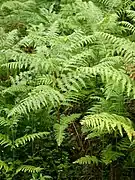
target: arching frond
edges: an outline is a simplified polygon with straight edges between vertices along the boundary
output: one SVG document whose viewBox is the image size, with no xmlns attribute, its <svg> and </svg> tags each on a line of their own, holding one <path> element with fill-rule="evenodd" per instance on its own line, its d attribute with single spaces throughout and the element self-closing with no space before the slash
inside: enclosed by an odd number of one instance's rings
<svg viewBox="0 0 135 180">
<path fill-rule="evenodd" d="M 9 168 L 8 166 L 4 161 L 0 160 L 0 171 L 3 167 L 7 172 Z"/>
<path fill-rule="evenodd" d="M 109 144 L 102 152 L 102 162 L 106 164 L 107 165 L 111 163 L 113 162 L 111 161 L 114 161 L 121 157 L 126 156 L 122 153 L 117 151 L 113 151 L 112 148 L 111 144 L 110 146 Z"/>
<path fill-rule="evenodd" d="M 134 62 L 135 53 L 134 49 L 135 45 L 135 43 L 128 40 L 128 39 L 117 37 L 108 33 L 98 32 L 97 33 L 96 31 L 95 36 L 100 39 L 102 38 L 105 42 L 106 40 L 106 43 L 114 44 L 115 50 L 124 57 L 125 61 L 125 64 L 132 63 Z"/>
<path fill-rule="evenodd" d="M 7 119 L 3 117 L 1 117 L 0 120 L 0 126 L 5 127 L 12 128 L 15 124 L 16 126 L 19 120 L 14 118 L 10 119 Z"/>
<path fill-rule="evenodd" d="M 118 144 L 117 142 L 117 146 L 116 146 L 119 151 L 127 151 L 130 147 L 131 143 L 132 144 L 129 140 L 128 138 L 123 138 Z"/>
<path fill-rule="evenodd" d="M 115 114 L 102 113 L 100 114 L 89 115 L 84 118 L 81 123 L 82 125 L 94 128 L 94 129 L 97 128 L 101 131 L 108 130 L 109 133 L 112 130 L 116 131 L 117 129 L 122 137 L 123 135 L 123 130 L 121 129 L 124 129 L 128 136 L 131 141 L 132 139 L 132 138 L 134 131 L 132 124 L 132 122 L 127 118 L 120 116 L 119 116 Z"/>
<path fill-rule="evenodd" d="M 5 146 L 3 147 L 11 146 L 12 145 L 12 141 L 9 139 L 8 135 L 0 134 L 0 145 Z"/>
<path fill-rule="evenodd" d="M 15 140 L 14 145 L 14 146 L 19 147 L 20 145 L 24 145 L 28 142 L 33 141 L 36 139 L 40 139 L 49 134 L 49 132 L 38 132 L 40 133 L 35 133 L 27 135 L 25 135 L 22 137 Z"/>
<path fill-rule="evenodd" d="M 75 71 L 71 72 L 67 74 L 63 74 L 62 73 L 61 78 L 57 78 L 56 81 L 58 85 L 59 88 L 63 91 L 71 90 L 76 91 L 78 92 L 82 87 L 86 87 L 84 79 L 88 77 L 86 76 L 85 76 L 82 74 Z"/>
<path fill-rule="evenodd" d="M 121 91 L 124 92 L 124 91 L 128 93 L 127 94 L 128 96 L 132 94 L 132 92 L 134 97 L 134 89 L 135 91 L 134 81 L 127 75 L 121 71 L 119 70 L 117 70 L 112 67 L 105 67 L 101 65 L 99 65 L 95 66 L 91 67 L 93 68 L 87 67 L 80 68 L 81 71 L 87 74 L 91 75 L 95 75 L 95 76 L 99 74 L 101 77 L 103 81 L 103 82 L 110 83 L 108 82 L 113 82 L 113 86 L 111 87 L 117 87 L 121 88 Z"/>
<path fill-rule="evenodd" d="M 123 26 L 129 30 L 133 33 L 135 33 L 135 29 L 134 25 L 133 25 L 130 23 L 125 21 L 121 21 L 119 24 Z"/>
<path fill-rule="evenodd" d="M 41 85 L 42 86 L 37 86 L 33 91 L 33 92 L 29 94 L 29 97 L 28 97 L 22 101 L 21 102 L 21 103 L 12 109 L 9 115 L 10 116 L 16 113 L 21 114 L 23 113 L 26 114 L 32 110 L 36 110 L 41 108 L 42 106 L 46 106 L 51 105 L 56 106 L 59 102 L 64 100 L 64 96 L 58 91 L 49 86 Z"/>
<path fill-rule="evenodd" d="M 79 115 L 81 114 L 73 114 L 69 116 L 61 117 L 60 122 L 61 123 L 55 123 L 54 126 L 55 136 L 58 146 L 60 146 L 63 141 L 65 134 L 65 130 L 68 126 L 68 125 L 74 121 L 81 116 Z"/>
<path fill-rule="evenodd" d="M 33 173 L 37 173 L 43 170 L 43 168 L 33 166 L 29 165 L 24 165 L 20 166 L 16 171 L 16 175 L 17 174 L 21 171 L 24 172 Z"/>
<path fill-rule="evenodd" d="M 83 164 L 96 164 L 97 165 L 99 161 L 96 156 L 91 156 L 87 155 L 84 157 L 82 157 L 74 162 L 74 163 Z"/>
</svg>

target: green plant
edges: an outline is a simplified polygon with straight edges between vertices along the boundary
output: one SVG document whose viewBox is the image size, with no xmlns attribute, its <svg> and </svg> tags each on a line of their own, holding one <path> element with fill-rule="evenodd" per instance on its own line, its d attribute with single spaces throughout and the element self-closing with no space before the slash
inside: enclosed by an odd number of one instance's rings
<svg viewBox="0 0 135 180">
<path fill-rule="evenodd" d="M 5 1 L 0 3 L 1 10 L 0 15 L 0 81 L 0 125 L 1 129 L 0 138 L 0 143 L 2 150 L 0 165 L 1 173 L 0 178 L 5 179 L 14 179 L 22 177 L 24 179 L 39 179 L 41 180 L 49 178 L 58 179 L 107 179 L 111 177 L 112 180 L 116 174 L 118 180 L 134 176 L 128 167 L 135 167 L 134 160 L 134 116 L 128 108 L 132 105 L 134 109 L 135 86 L 134 59 L 135 55 L 134 32 L 134 2 L 122 0 L 117 1 L 103 0 L 105 1 L 95 0 L 73 0 L 49 1 L 19 0 L 17 1 Z M 117 165 L 121 170 L 121 174 L 114 172 Z M 101 169 L 98 174 L 96 168 Z M 24 176 L 20 173 L 25 171 Z"/>
</svg>

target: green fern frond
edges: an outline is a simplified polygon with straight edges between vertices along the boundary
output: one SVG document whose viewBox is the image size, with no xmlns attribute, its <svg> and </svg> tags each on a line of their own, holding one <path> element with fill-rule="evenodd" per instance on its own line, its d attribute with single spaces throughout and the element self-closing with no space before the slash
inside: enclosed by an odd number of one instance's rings
<svg viewBox="0 0 135 180">
<path fill-rule="evenodd" d="M 31 0 L 29 0 L 23 3 L 24 2 L 20 2 L 15 0 L 16 1 L 7 1 L 2 4 L 1 9 L 3 12 L 10 11 L 11 11 L 15 12 L 16 10 L 19 11 L 20 10 L 27 11 L 30 10 L 28 11 L 32 10 L 30 8 L 34 9 L 34 5 L 35 7 L 36 5 L 35 1 Z"/>
<path fill-rule="evenodd" d="M 60 146 L 63 141 L 65 134 L 65 130 L 68 126 L 68 125 L 81 116 L 79 115 L 81 114 L 71 114 L 73 115 L 61 117 L 60 122 L 61 123 L 55 123 L 54 126 L 55 136 L 58 146 Z"/>
<path fill-rule="evenodd" d="M 76 91 L 78 92 L 82 87 L 86 87 L 84 79 L 85 78 L 87 77 L 85 76 L 84 75 L 79 73 L 75 71 L 73 72 L 71 72 L 67 74 L 63 74 L 62 73 L 61 78 L 57 78 L 56 81 L 58 85 L 58 86 L 62 91 L 66 91 L 68 90 L 73 91 L 71 90 Z"/>
<path fill-rule="evenodd" d="M 104 41 L 108 44 L 113 44 L 115 48 L 116 51 L 123 57 L 124 57 L 125 61 L 125 64 L 132 63 L 134 62 L 135 53 L 134 49 L 135 47 L 135 43 L 128 40 L 128 39 L 117 37 L 113 35 L 107 33 L 99 32 L 95 32 L 95 36 L 100 40 L 102 39 Z"/>
<path fill-rule="evenodd" d="M 134 22 L 135 20 L 135 11 L 130 9 L 131 10 L 126 10 L 127 16 L 133 20 Z"/>
<path fill-rule="evenodd" d="M 14 118 L 10 119 L 7 119 L 3 117 L 1 117 L 0 120 L 0 126 L 5 127 L 13 128 L 14 125 L 18 125 L 17 124 L 19 120 Z"/>
<path fill-rule="evenodd" d="M 0 120 L 0 126 L 5 126 L 3 127 L 9 126 L 9 122 L 7 121 L 8 120 L 3 117 L 1 117 Z"/>
<path fill-rule="evenodd" d="M 4 161 L 0 160 L 0 171 L 3 167 L 7 172 L 9 168 L 8 166 Z"/>
<path fill-rule="evenodd" d="M 45 85 L 39 85 L 41 86 L 37 86 L 29 95 L 30 96 L 20 102 L 17 106 L 12 109 L 9 115 L 9 116 L 13 116 L 11 115 L 18 113 L 18 114 L 22 114 L 22 113 L 26 114 L 32 110 L 36 110 L 41 108 L 42 106 L 46 106 L 51 105 L 55 106 L 61 102 L 59 101 L 64 101 L 64 96 L 58 91 L 49 86 Z"/>
<path fill-rule="evenodd" d="M 49 134 L 49 132 L 38 132 L 40 133 L 35 133 L 27 135 L 25 135 L 22 137 L 15 140 L 14 145 L 14 146 L 19 147 L 20 145 L 24 145 L 28 142 L 33 141 L 36 139 L 40 139 Z"/>
<path fill-rule="evenodd" d="M 133 33 L 135 33 L 135 29 L 134 25 L 133 25 L 130 23 L 125 21 L 121 21 L 119 24 L 125 27 Z"/>
<path fill-rule="evenodd" d="M 19 84 L 17 85 L 13 85 L 8 88 L 6 88 L 6 89 L 2 91 L 3 95 L 8 93 L 11 94 L 15 95 L 16 91 L 17 93 L 20 92 L 26 92 L 31 89 L 33 88 L 31 87 L 29 87 L 25 85 Z"/>
<path fill-rule="evenodd" d="M 114 69 L 116 68 L 110 67 L 105 66 L 107 67 L 105 67 L 103 63 L 103 66 L 99 64 L 100 65 L 93 66 L 92 68 L 88 67 L 86 67 L 80 68 L 80 72 L 81 71 L 84 73 L 91 75 L 95 75 L 95 76 L 99 74 L 101 77 L 103 81 L 104 82 L 108 83 L 113 82 L 113 84 L 112 89 L 113 87 L 117 87 L 121 88 L 121 91 L 124 92 L 124 91 L 128 93 L 127 94 L 128 96 L 132 94 L 133 94 L 134 97 L 134 89 L 135 91 L 134 85 L 134 81 L 127 75 L 121 71 L 119 70 Z"/>
<path fill-rule="evenodd" d="M 65 63 L 65 68 L 69 68 L 67 67 L 72 68 L 81 67 L 85 66 L 83 67 L 89 66 L 90 62 L 90 60 L 94 59 L 95 57 L 94 51 L 91 49 L 87 49 L 82 52 L 71 57 L 71 60 L 70 58 L 66 64 Z"/>
<path fill-rule="evenodd" d="M 16 175 L 17 174 L 21 171 L 24 172 L 33 173 L 37 173 L 42 171 L 44 169 L 42 168 L 29 165 L 24 165 L 20 166 L 16 171 Z"/>
<path fill-rule="evenodd" d="M 126 156 L 122 153 L 117 151 L 113 151 L 112 148 L 111 144 L 110 146 L 109 144 L 102 152 L 102 162 L 106 164 L 107 165 L 111 163 L 121 157 Z"/>
<path fill-rule="evenodd" d="M 91 156 L 87 155 L 84 157 L 82 157 L 74 162 L 72 163 L 83 164 L 94 164 L 98 165 L 99 160 L 98 160 L 96 156 Z"/>
<path fill-rule="evenodd" d="M 36 81 L 35 84 L 40 85 L 51 85 L 52 84 L 54 80 L 53 76 L 49 75 L 44 75 L 42 76 L 38 76 L 35 81 Z"/>
<path fill-rule="evenodd" d="M 8 135 L 2 134 L 0 134 L 0 145 L 5 146 L 3 147 L 11 146 L 12 145 L 12 141 L 9 139 Z"/>
<path fill-rule="evenodd" d="M 79 10 L 77 14 L 76 15 L 80 20 L 80 18 L 83 19 L 88 20 L 90 24 L 91 23 L 96 23 L 100 21 L 103 17 L 102 15 L 102 11 L 98 8 L 99 7 L 95 5 L 92 1 L 84 2 L 81 0 L 76 0 L 75 3 L 74 5 L 73 3 L 74 9 L 75 9 Z"/>
<path fill-rule="evenodd" d="M 14 146 L 19 147 L 20 145 L 24 145 L 28 142 L 33 141 L 36 139 L 42 139 L 43 137 L 48 135 L 50 133 L 48 132 L 38 132 L 40 133 L 36 133 L 25 135 L 22 137 L 15 140 L 14 145 Z"/>
<path fill-rule="evenodd" d="M 73 51 L 76 49 L 81 48 L 85 45 L 87 45 L 95 43 L 97 39 L 95 35 L 91 35 L 87 36 L 83 35 L 82 32 L 75 32 L 69 36 L 68 39 L 70 40 L 71 46 L 69 50 L 72 52 Z"/>
<path fill-rule="evenodd" d="M 112 130 L 116 131 L 117 128 L 121 136 L 123 136 L 123 130 L 121 129 L 124 129 L 127 134 L 129 139 L 132 140 L 132 138 L 134 131 L 132 124 L 132 122 L 127 118 L 120 116 L 119 116 L 115 114 L 102 113 L 100 114 L 89 115 L 84 118 L 84 120 L 82 120 L 81 124 L 85 126 L 92 127 L 93 129 L 97 128 L 101 131 L 108 130 L 109 134 L 111 131 Z"/>
<path fill-rule="evenodd" d="M 110 56 L 112 57 L 108 56 L 110 57 L 106 57 L 100 60 L 100 65 L 106 67 L 119 67 L 120 65 L 120 67 L 124 64 L 124 60 L 123 57 L 119 56 Z"/>
<path fill-rule="evenodd" d="M 132 144 L 128 138 L 124 138 L 119 142 L 118 142 L 116 146 L 119 151 L 127 151 L 130 147 L 131 143 Z"/>
<path fill-rule="evenodd" d="M 106 7 L 106 9 L 113 10 L 113 8 L 119 7 L 122 3 L 122 1 L 120 0 L 95 0 Z"/>
<path fill-rule="evenodd" d="M 59 147 L 63 141 L 65 133 L 64 131 L 67 127 L 67 125 L 63 124 L 65 125 L 62 125 L 57 123 L 55 124 L 54 125 L 55 136 L 57 143 Z"/>
<path fill-rule="evenodd" d="M 13 59 L 15 62 L 6 63 L 1 66 L 6 67 L 12 69 L 19 69 L 17 68 L 22 69 L 23 67 L 27 68 L 34 59 L 35 58 L 37 58 L 33 55 L 30 55 L 26 53 L 21 53 L 20 51 L 20 53 L 16 51 L 14 51 L 8 50 L 4 52 L 6 56 L 7 59 L 10 60 L 8 59 Z"/>
<path fill-rule="evenodd" d="M 0 31 L 1 32 L 1 36 L 3 37 L 0 38 L 1 48 L 3 50 L 5 50 L 12 47 L 13 45 L 14 47 L 14 45 L 18 40 L 18 31 L 16 30 L 12 30 L 11 32 L 7 33 L 4 32 L 4 30 L 2 31 Z"/>
</svg>

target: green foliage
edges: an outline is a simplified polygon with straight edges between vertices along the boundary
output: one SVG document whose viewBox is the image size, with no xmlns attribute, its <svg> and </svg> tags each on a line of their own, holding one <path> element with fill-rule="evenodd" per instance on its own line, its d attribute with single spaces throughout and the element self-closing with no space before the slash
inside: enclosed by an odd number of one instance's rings
<svg viewBox="0 0 135 180">
<path fill-rule="evenodd" d="M 113 151 L 111 146 L 109 145 L 108 144 L 107 148 L 104 149 L 102 153 L 102 162 L 106 164 L 109 164 L 113 162 L 111 161 L 114 161 L 118 159 L 120 157 L 125 156 L 122 152 L 114 151 Z"/>
<path fill-rule="evenodd" d="M 12 142 L 7 135 L 3 134 L 0 134 L 0 145 L 3 145 L 4 147 L 9 146 L 11 146 Z"/>
<path fill-rule="evenodd" d="M 82 157 L 73 163 L 84 164 L 93 164 L 91 163 L 95 164 L 98 164 L 98 159 L 94 156 L 90 156 L 86 155 L 85 157 Z"/>
<path fill-rule="evenodd" d="M 130 0 L 60 0 L 53 0 L 49 1 L 45 0 L 27 0 L 5 1 L 1 0 L 0 5 L 0 85 L 0 143 L 1 149 L 0 160 L 0 179 L 4 180 L 21 179 L 43 180 L 51 177 L 55 180 L 70 179 L 109 179 L 112 172 L 111 179 L 128 179 L 133 176 L 130 167 L 135 167 L 134 139 L 135 133 L 134 131 L 135 89 L 135 3 Z M 119 176 L 115 170 L 119 166 L 121 174 Z M 97 167 L 101 171 L 97 173 Z"/>
<path fill-rule="evenodd" d="M 26 134 L 22 137 L 15 140 L 14 142 L 14 146 L 19 147 L 21 145 L 25 145 L 27 141 L 28 142 L 33 141 L 37 138 L 39 138 L 39 139 L 44 137 L 44 136 L 49 134 L 49 132 L 38 132 L 40 133 L 35 133 L 27 135 Z"/>
<path fill-rule="evenodd" d="M 24 165 L 20 166 L 16 171 L 16 174 L 20 172 L 21 171 L 25 172 L 34 173 L 40 172 L 43 168 L 36 167 L 28 165 Z"/>
<path fill-rule="evenodd" d="M 77 118 L 81 115 L 79 114 L 72 114 L 72 115 L 65 117 L 61 117 L 60 119 L 60 123 L 55 123 L 54 126 L 55 135 L 58 146 L 60 146 L 64 138 L 65 132 L 64 132 L 66 128 L 67 128 L 70 123 L 74 123 L 72 122 L 76 120 L 76 118 Z"/>
<path fill-rule="evenodd" d="M 7 172 L 8 171 L 8 167 L 6 163 L 5 162 L 0 160 L 0 169 L 4 168 Z"/>
<path fill-rule="evenodd" d="M 134 131 L 132 124 L 132 122 L 127 118 L 125 118 L 121 116 L 119 116 L 115 114 L 109 114 L 104 112 L 104 113 L 99 114 L 89 115 L 85 117 L 81 124 L 85 126 L 92 127 L 93 131 L 94 129 L 98 129 L 96 130 L 103 132 L 101 131 L 108 130 L 106 131 L 111 132 L 111 130 L 117 131 L 116 130 L 118 129 L 119 132 L 122 137 L 123 135 L 122 129 L 124 129 L 128 136 L 131 141 L 132 139 L 132 138 Z"/>
</svg>

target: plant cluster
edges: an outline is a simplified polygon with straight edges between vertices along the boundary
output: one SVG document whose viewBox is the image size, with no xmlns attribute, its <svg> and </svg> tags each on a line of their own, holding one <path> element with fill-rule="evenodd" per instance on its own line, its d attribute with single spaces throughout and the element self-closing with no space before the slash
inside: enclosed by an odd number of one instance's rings
<svg viewBox="0 0 135 180">
<path fill-rule="evenodd" d="M 0 179 L 5 180 L 42 180 L 49 179 L 60 180 L 65 179 L 90 180 L 132 180 L 135 176 L 135 118 L 135 64 L 135 2 L 131 0 L 56 0 L 49 1 L 45 0 L 23 0 L 3 1 L 0 2 L 0 103 L 0 147 L 1 151 L 0 156 Z"/>
</svg>

